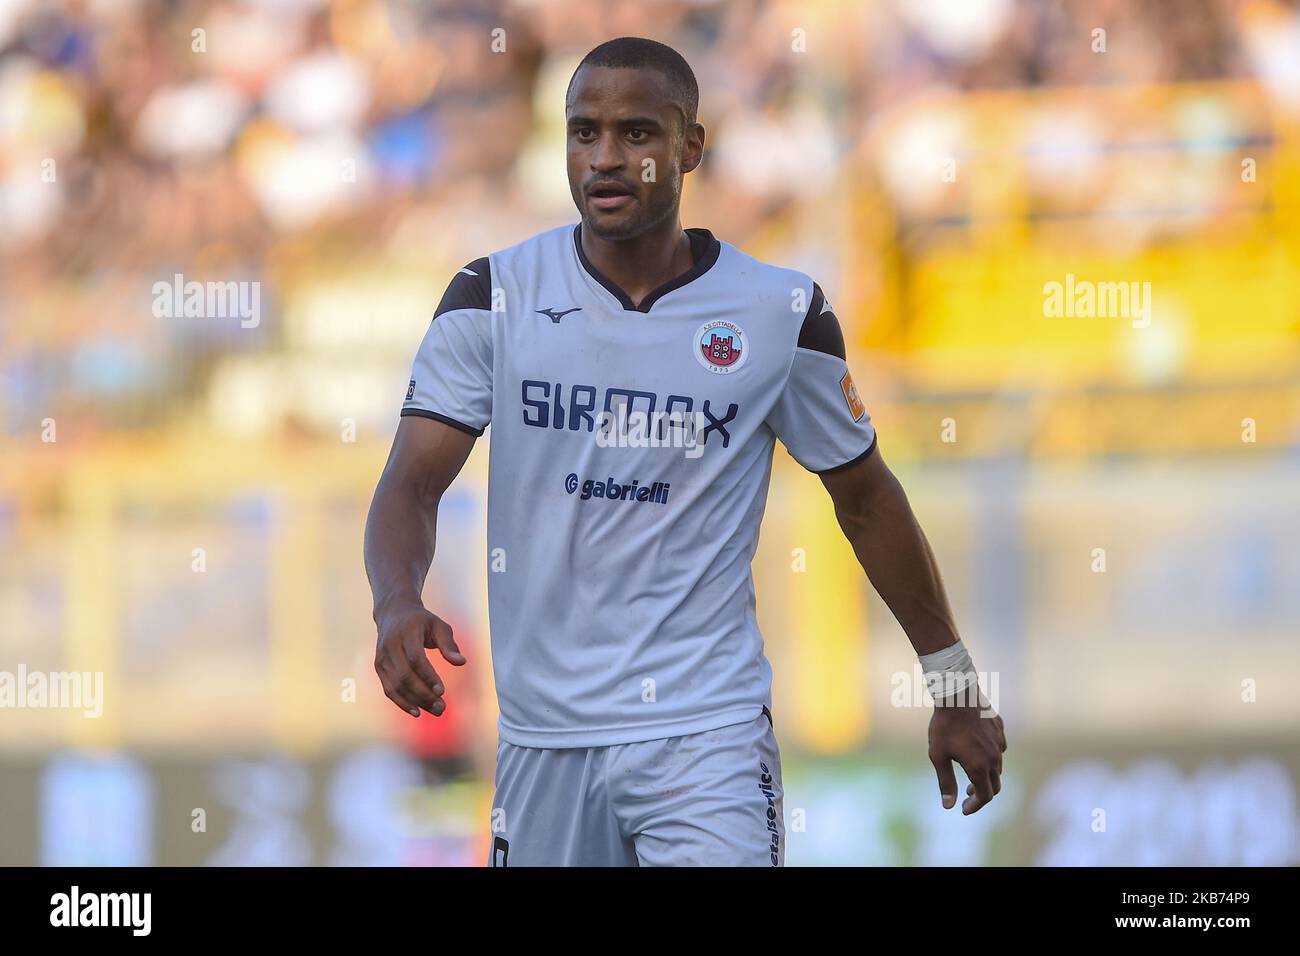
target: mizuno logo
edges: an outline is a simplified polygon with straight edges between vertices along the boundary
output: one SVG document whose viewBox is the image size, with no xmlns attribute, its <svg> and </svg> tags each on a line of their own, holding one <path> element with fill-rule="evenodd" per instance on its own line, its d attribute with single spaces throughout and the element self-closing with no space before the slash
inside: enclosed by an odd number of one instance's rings
<svg viewBox="0 0 1300 956">
<path fill-rule="evenodd" d="M 570 309 L 557 312 L 550 309 L 534 310 L 539 314 L 549 317 L 554 324 L 559 324 L 561 318 L 566 315 L 577 311 L 581 311 L 581 307 L 577 307 Z"/>
</svg>

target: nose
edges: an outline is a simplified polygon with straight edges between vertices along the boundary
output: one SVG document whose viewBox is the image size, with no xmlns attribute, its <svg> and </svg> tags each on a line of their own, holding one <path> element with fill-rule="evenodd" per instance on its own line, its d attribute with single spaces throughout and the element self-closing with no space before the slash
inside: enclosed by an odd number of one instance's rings
<svg viewBox="0 0 1300 956">
<path fill-rule="evenodd" d="M 607 173 L 622 168 L 624 164 L 624 160 L 616 131 L 610 131 L 601 135 L 591 151 L 590 165 L 592 170 L 601 173 Z"/>
</svg>

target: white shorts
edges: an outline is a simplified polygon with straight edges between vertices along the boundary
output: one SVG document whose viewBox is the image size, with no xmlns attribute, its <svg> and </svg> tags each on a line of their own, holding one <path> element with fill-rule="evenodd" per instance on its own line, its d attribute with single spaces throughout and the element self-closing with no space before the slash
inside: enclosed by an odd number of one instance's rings
<svg viewBox="0 0 1300 956">
<path fill-rule="evenodd" d="M 786 853 L 780 759 L 770 714 L 766 708 L 755 720 L 689 735 L 595 748 L 540 749 L 499 743 L 492 817 L 491 866 L 783 866 Z"/>
</svg>

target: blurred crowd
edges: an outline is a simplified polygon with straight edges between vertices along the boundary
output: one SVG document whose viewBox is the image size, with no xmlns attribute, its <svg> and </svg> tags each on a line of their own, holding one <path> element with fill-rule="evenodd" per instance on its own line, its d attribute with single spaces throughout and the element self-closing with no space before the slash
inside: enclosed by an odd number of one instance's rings
<svg viewBox="0 0 1300 956">
<path fill-rule="evenodd" d="M 439 271 L 574 217 L 563 175 L 563 91 L 577 59 L 601 40 L 620 35 L 646 35 L 671 43 L 691 61 L 700 82 L 709 156 L 688 187 L 686 218 L 741 244 L 797 208 L 833 203 L 847 179 L 877 183 L 882 204 L 896 219 L 951 214 L 952 196 L 916 166 L 931 156 L 964 156 L 971 119 L 924 106 L 960 93 L 1041 87 L 1126 88 L 1214 80 L 1252 81 L 1281 112 L 1300 112 L 1300 5 L 1294 0 L 952 0 L 853 2 L 738 0 L 139 0 L 0 0 L 0 433 L 30 430 L 32 416 L 61 403 L 100 414 L 114 427 L 155 419 L 174 398 L 193 393 L 214 356 L 232 348 L 277 348 L 275 323 L 239 342 L 176 324 L 164 326 L 149 311 L 149 287 L 172 277 L 262 280 L 265 300 L 282 299 L 296 269 L 422 261 Z M 1030 147 L 1071 148 L 1041 175 L 1049 192 L 1076 190 L 1106 138 L 1095 118 L 1080 114 L 1029 133 Z M 1231 104 L 1217 103 L 1193 119 L 1209 136 L 1239 136 Z M 115 396 L 144 393 L 169 401 L 113 406 Z M 807 240 L 835 245 L 841 234 L 828 230 Z M 1115 197 L 1083 190 L 1086 202 L 1105 204 Z"/>
</svg>

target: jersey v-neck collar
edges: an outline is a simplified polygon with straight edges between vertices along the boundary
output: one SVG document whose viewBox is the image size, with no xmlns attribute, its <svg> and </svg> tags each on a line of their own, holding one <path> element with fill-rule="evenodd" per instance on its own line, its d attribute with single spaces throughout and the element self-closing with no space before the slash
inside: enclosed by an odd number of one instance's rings
<svg viewBox="0 0 1300 956">
<path fill-rule="evenodd" d="M 624 310 L 648 313 L 656 301 L 665 295 L 688 284 L 706 273 L 716 262 L 720 253 L 720 243 L 707 228 L 689 228 L 684 230 L 689 239 L 695 263 L 691 269 L 654 289 L 635 305 L 625 291 L 599 271 L 588 259 L 583 250 L 581 242 L 581 223 L 577 223 L 573 230 L 574 245 L 581 267 L 596 281 L 618 300 Z"/>
</svg>

